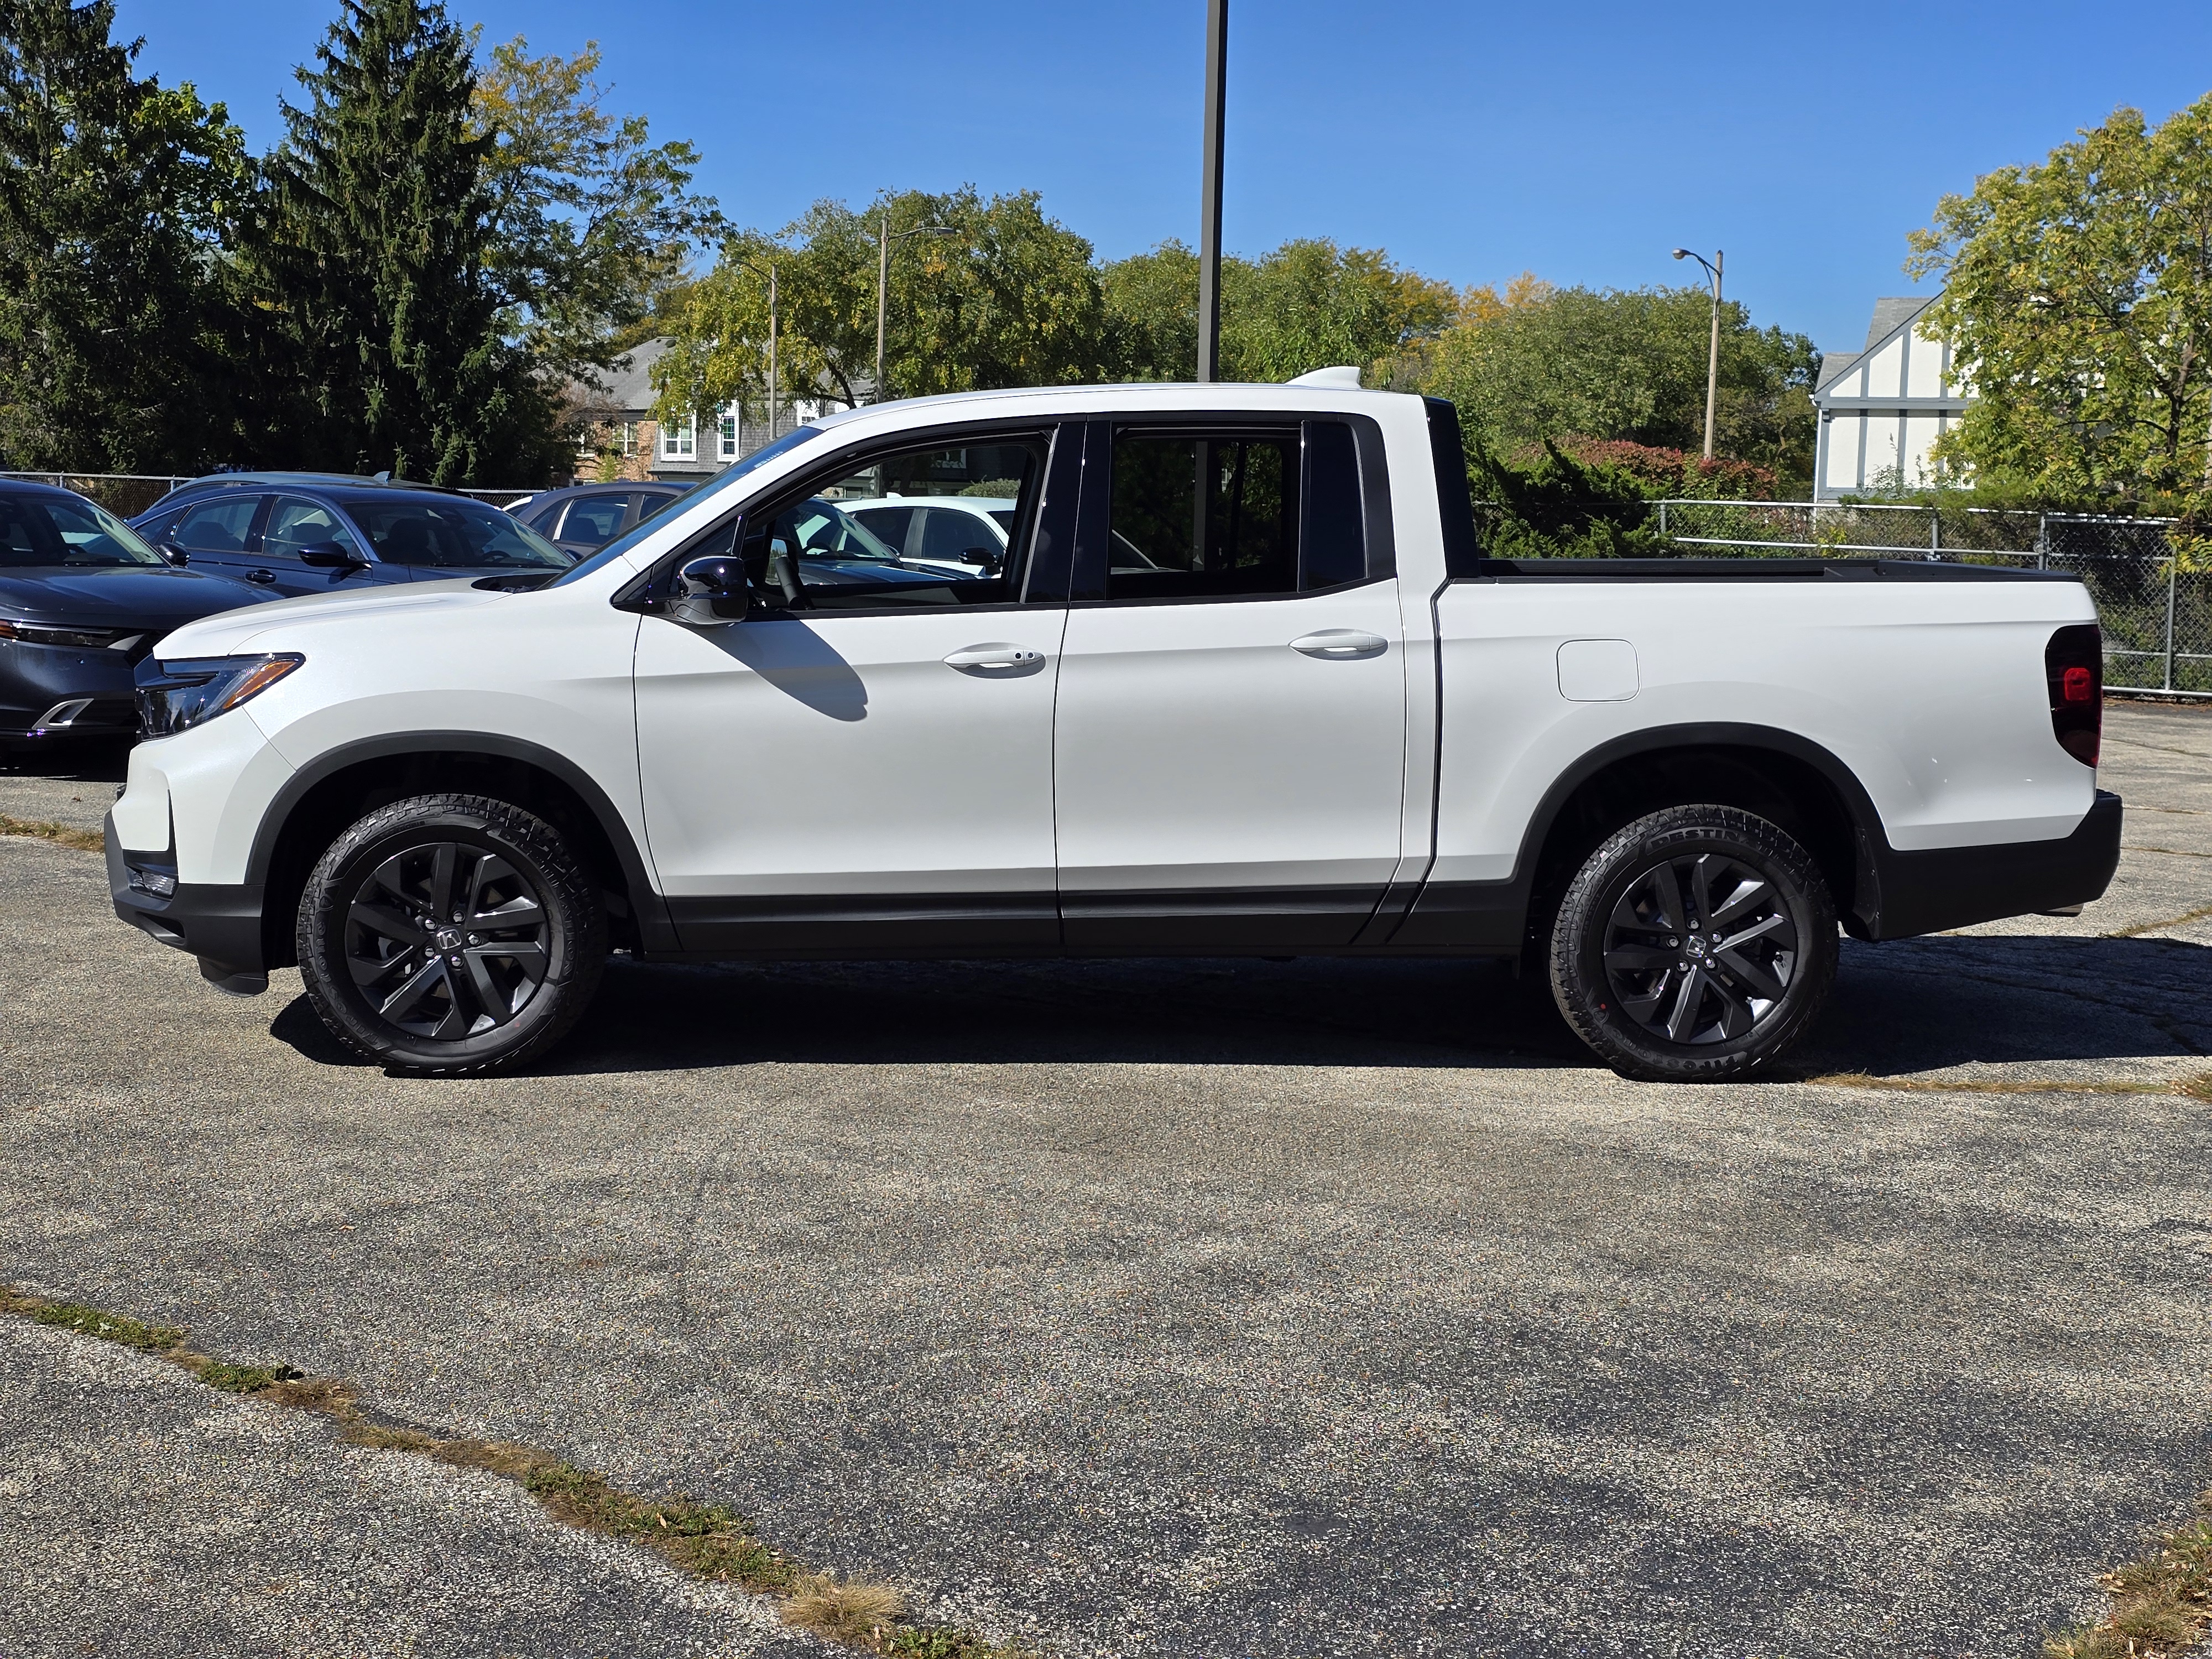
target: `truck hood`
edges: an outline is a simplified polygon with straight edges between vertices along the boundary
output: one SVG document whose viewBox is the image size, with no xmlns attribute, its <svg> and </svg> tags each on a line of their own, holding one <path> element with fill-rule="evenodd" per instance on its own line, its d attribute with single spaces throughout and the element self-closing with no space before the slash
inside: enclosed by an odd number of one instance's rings
<svg viewBox="0 0 2212 1659">
<path fill-rule="evenodd" d="M 447 582 L 408 584 L 356 594 L 295 598 L 258 605 L 249 613 L 220 616 L 180 629 L 165 637 L 155 649 L 162 659 L 227 655 L 250 648 L 256 651 L 283 650 L 287 635 L 317 630 L 331 623 L 353 622 L 373 627 L 386 625 L 404 626 L 406 617 L 432 611 L 447 611 L 495 603 L 506 594 L 475 587 L 470 580 Z"/>
</svg>

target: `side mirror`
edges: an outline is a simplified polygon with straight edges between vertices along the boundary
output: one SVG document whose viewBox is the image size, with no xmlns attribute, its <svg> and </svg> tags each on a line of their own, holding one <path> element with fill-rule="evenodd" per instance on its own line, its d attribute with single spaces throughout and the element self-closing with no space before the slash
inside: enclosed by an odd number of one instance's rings
<svg viewBox="0 0 2212 1659">
<path fill-rule="evenodd" d="M 336 542 L 325 542 L 301 546 L 296 555 L 302 565 L 316 568 L 347 569 L 368 568 L 367 561 L 357 556 Z"/>
<path fill-rule="evenodd" d="M 172 566 L 183 567 L 189 563 L 189 555 L 186 550 L 173 543 L 162 543 L 157 550 Z"/>
<path fill-rule="evenodd" d="M 711 555 L 691 559 L 678 570 L 669 616 L 687 627 L 713 627 L 743 618 L 750 606 L 750 588 L 742 558 L 730 555 Z"/>
</svg>

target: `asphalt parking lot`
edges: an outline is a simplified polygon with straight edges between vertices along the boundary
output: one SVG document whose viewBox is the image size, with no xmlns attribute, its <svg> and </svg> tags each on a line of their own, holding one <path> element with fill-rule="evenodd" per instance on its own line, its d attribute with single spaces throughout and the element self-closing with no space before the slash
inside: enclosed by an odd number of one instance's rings
<svg viewBox="0 0 2212 1659">
<path fill-rule="evenodd" d="M 615 967 L 586 1030 L 536 1075 L 459 1084 L 404 1081 L 347 1060 L 283 973 L 260 1000 L 218 999 L 185 959 L 113 921 L 97 854 L 0 836 L 0 1281 L 189 1328 L 209 1352 L 346 1379 L 395 1418 L 547 1447 L 633 1487 L 727 1501 L 811 1561 L 898 1581 L 925 1614 L 1066 1655 L 2021 1655 L 2098 1604 L 2094 1579 L 2212 1484 L 2212 1105 L 2158 1088 L 2212 1069 L 2212 709 L 2112 708 L 2103 781 L 2129 798 L 2128 848 L 2112 894 L 2076 920 L 2032 919 L 1847 953 L 1833 1008 L 1784 1079 L 1714 1090 L 1627 1084 L 1595 1066 L 1489 967 L 1444 963 Z M 340 1443 L 319 1419 L 210 1391 L 172 1367 L 64 1332 L 0 1319 L 0 1655 L 730 1654 L 809 1647 L 747 1595 L 681 1579 L 651 1555 L 561 1528 L 490 1477 Z M 96 824 L 112 793 L 112 757 L 0 777 L 0 815 Z"/>
</svg>

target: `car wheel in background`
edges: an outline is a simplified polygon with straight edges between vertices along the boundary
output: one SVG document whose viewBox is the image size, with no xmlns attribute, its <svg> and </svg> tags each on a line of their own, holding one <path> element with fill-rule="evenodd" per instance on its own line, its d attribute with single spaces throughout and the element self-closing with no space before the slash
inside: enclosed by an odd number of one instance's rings
<svg viewBox="0 0 2212 1659">
<path fill-rule="evenodd" d="M 553 825 L 515 805 L 488 797 L 447 793 L 404 799 L 368 814 L 339 836 L 311 872 L 298 910 L 298 952 L 308 996 L 325 1023 L 340 1040 L 371 1060 L 426 1076 L 480 1073 L 519 1065 L 555 1044 L 578 1019 L 595 991 L 605 955 L 605 920 L 587 869 Z"/>
<path fill-rule="evenodd" d="M 1655 812 L 1620 830 L 1593 853 L 1573 879 L 1557 914 L 1550 940 L 1550 978 L 1557 1005 L 1579 1037 L 1625 1077 L 1662 1081 L 1720 1081 L 1745 1076 L 1771 1062 L 1804 1032 L 1825 1001 L 1833 981 L 1838 949 L 1833 900 L 1816 863 L 1796 841 L 1765 818 L 1729 807 L 1692 805 Z"/>
</svg>

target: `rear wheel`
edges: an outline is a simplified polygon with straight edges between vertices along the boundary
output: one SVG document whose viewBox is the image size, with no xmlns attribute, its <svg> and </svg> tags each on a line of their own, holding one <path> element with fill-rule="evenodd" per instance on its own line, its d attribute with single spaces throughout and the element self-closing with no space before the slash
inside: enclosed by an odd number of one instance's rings
<svg viewBox="0 0 2212 1659">
<path fill-rule="evenodd" d="M 1669 808 L 1628 824 L 1593 853 L 1569 886 L 1551 932 L 1550 974 L 1554 999 L 1577 1035 L 1618 1073 L 1650 1081 L 1717 1081 L 1747 1075 L 1770 1063 L 1801 1036 L 1820 1010 L 1832 984 L 1838 948 L 1833 900 L 1815 862 L 1796 841 L 1765 819 L 1734 808 L 1701 805 Z"/>
<path fill-rule="evenodd" d="M 433 1075 L 480 1073 L 518 1065 L 551 1047 L 576 1022 L 595 991 L 606 950 L 604 914 L 585 867 L 555 827 L 514 804 L 485 797 L 440 793 L 400 801 L 365 816 L 337 840 L 310 873 L 298 914 L 298 950 L 307 991 L 319 1016 L 339 1040 L 370 1059 L 403 1071 Z"/>
</svg>

